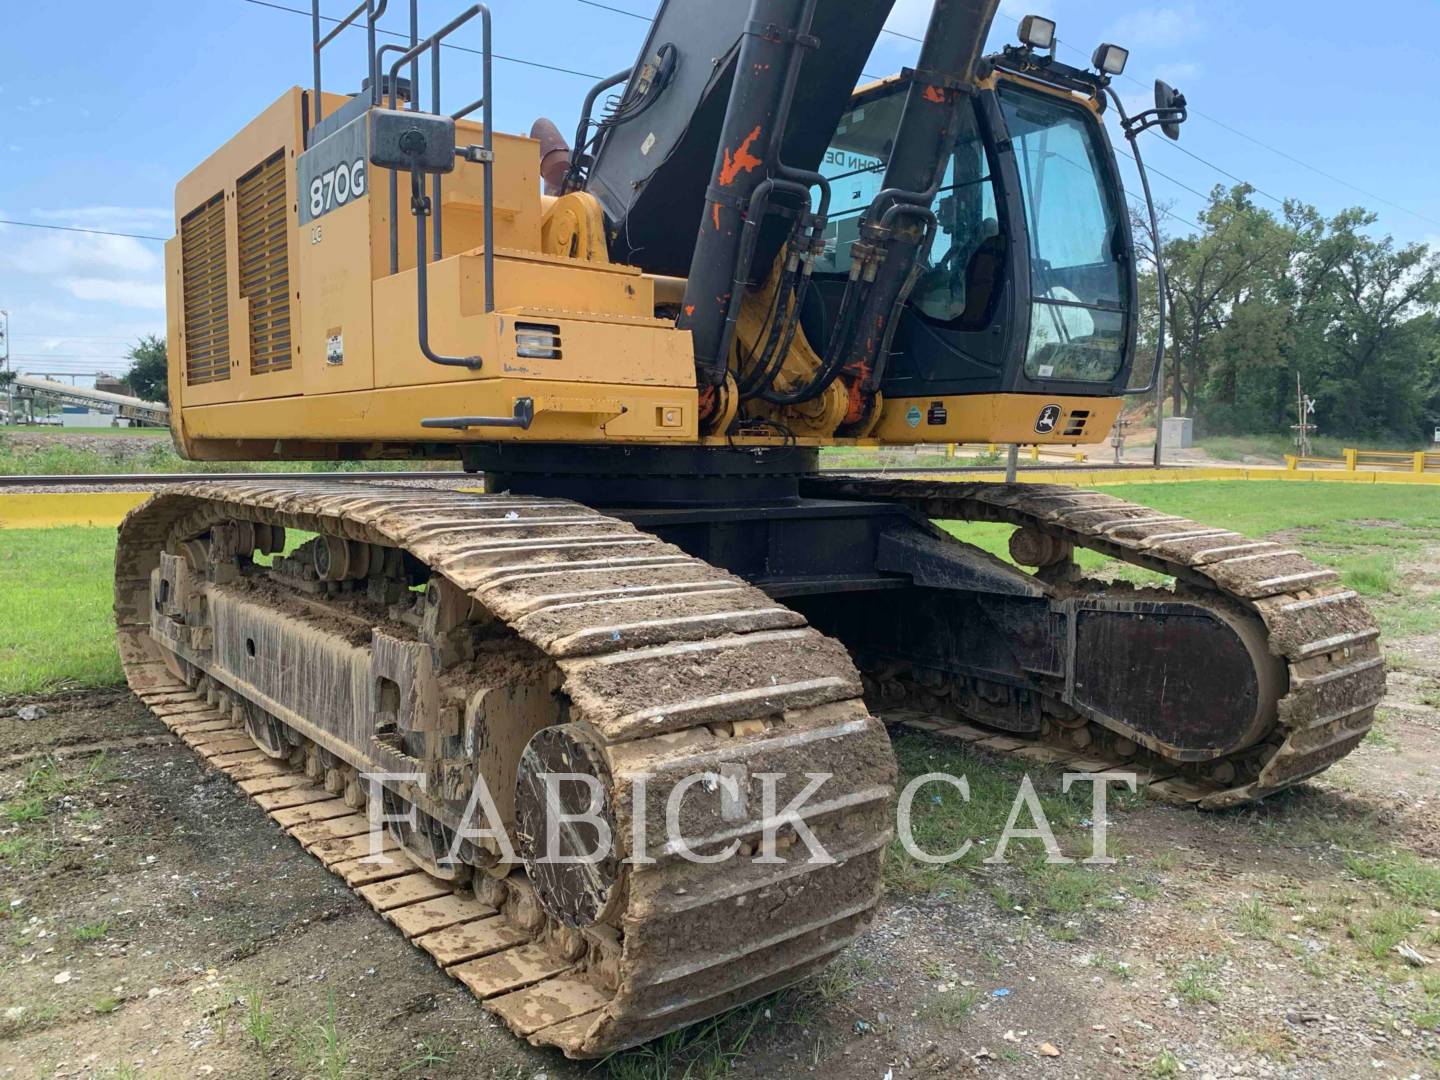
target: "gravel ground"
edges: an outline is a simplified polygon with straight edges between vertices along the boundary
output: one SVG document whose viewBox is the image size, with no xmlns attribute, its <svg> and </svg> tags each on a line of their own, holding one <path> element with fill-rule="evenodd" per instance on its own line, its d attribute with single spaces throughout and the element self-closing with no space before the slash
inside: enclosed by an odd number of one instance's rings
<svg viewBox="0 0 1440 1080">
<path fill-rule="evenodd" d="M 1114 896 L 1061 920 L 1000 903 L 1004 872 L 978 879 L 966 896 L 889 894 L 872 931 L 822 981 L 775 999 L 738 1034 L 733 1023 L 714 1036 L 722 1056 L 700 1055 L 713 1076 L 717 1061 L 738 1077 L 1122 1077 L 1381 1078 L 1437 1075 L 1437 1032 L 1416 1022 L 1426 1006 L 1415 981 L 1427 972 L 1369 958 L 1331 917 L 1335 905 L 1370 902 L 1373 885 L 1346 871 L 1345 826 L 1362 825 L 1399 850 L 1416 850 L 1435 836 L 1440 720 L 1402 688 L 1380 739 L 1327 776 L 1259 810 L 1208 816 L 1149 803 L 1115 816 L 1111 834 L 1121 854 Z M 7 799 L 51 759 L 70 780 L 50 802 L 44 822 L 0 826 L 0 845 L 20 834 L 43 837 L 42 854 L 0 856 L 0 1076 L 178 1076 L 299 1077 L 326 1074 L 323 1032 L 339 1039 L 338 1075 L 468 1077 L 682 1076 L 691 1059 L 663 1047 L 598 1068 L 569 1063 L 513 1040 L 467 996 L 279 831 L 225 779 L 210 772 L 124 692 L 94 692 L 0 706 L 0 798 Z M 1417 934 L 1440 926 L 1440 912 L 1427 911 Z M 38 705 L 44 715 L 21 720 L 25 704 Z"/>
</svg>

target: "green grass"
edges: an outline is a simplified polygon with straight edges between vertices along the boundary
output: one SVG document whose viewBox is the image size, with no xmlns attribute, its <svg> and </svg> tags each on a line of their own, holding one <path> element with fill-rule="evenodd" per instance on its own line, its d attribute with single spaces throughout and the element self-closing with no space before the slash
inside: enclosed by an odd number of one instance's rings
<svg viewBox="0 0 1440 1080">
<path fill-rule="evenodd" d="M 1184 1067 L 1178 1058 L 1170 1050 L 1164 1050 L 1145 1066 L 1144 1075 L 1155 1080 L 1165 1080 L 1182 1074 Z"/>
<path fill-rule="evenodd" d="M 337 1023 L 335 998 L 332 991 L 327 997 L 327 1009 L 323 1018 L 299 1029 L 295 1042 L 297 1063 L 304 1075 L 317 1075 L 327 1080 L 339 1080 L 351 1072 L 351 1046 L 348 1038 L 341 1033 Z"/>
<path fill-rule="evenodd" d="M 1135 976 L 1131 964 L 1103 954 L 1095 954 L 1092 959 L 1092 965 L 1122 981 L 1129 981 Z"/>
<path fill-rule="evenodd" d="M 1320 485 L 1298 482 L 1205 482 L 1105 487 L 1108 493 L 1259 538 L 1282 530 L 1298 532 L 1289 540 L 1321 561 L 1338 567 L 1348 583 L 1369 596 L 1384 631 L 1391 637 L 1440 631 L 1440 607 L 1430 597 L 1407 590 L 1397 567 L 1400 557 L 1422 560 L 1426 546 L 1440 541 L 1440 500 L 1432 490 L 1395 485 Z M 122 678 L 114 647 L 110 577 L 113 563 L 114 531 L 97 528 L 0 531 L 0 696 L 59 688 L 116 685 Z M 963 540 L 1005 558 L 1010 529 L 1003 525 L 948 522 L 943 526 Z M 1079 563 L 1088 572 L 1119 568 L 1102 557 L 1082 551 Z M 1139 584 L 1163 582 L 1160 576 L 1126 567 L 1116 576 Z"/>
<path fill-rule="evenodd" d="M 1359 880 L 1375 883 L 1396 900 L 1433 909 L 1440 908 L 1440 867 L 1425 861 L 1407 851 L 1395 851 L 1385 855 L 1372 857 L 1353 857 L 1346 860 L 1346 869 Z"/>
<path fill-rule="evenodd" d="M 45 838 L 32 835 L 19 835 L 0 838 L 0 867 L 21 866 L 32 868 L 39 868 L 49 864 L 57 849 L 56 843 Z"/>
<path fill-rule="evenodd" d="M 1347 928 L 1347 933 L 1360 949 L 1376 961 L 1382 963 L 1396 960 L 1393 954 L 1394 948 L 1425 924 L 1425 913 L 1406 904 L 1382 907 L 1361 918 L 1352 919 Z"/>
<path fill-rule="evenodd" d="M 418 1042 L 416 1056 L 399 1068 L 401 1076 L 415 1071 L 427 1076 L 436 1067 L 448 1065 L 459 1052 L 447 1042 L 430 1039 L 422 1039 Z"/>
<path fill-rule="evenodd" d="M 45 800 L 37 795 L 0 804 L 0 820 L 7 824 L 22 824 L 43 819 L 46 815 Z"/>
<path fill-rule="evenodd" d="M 939 856 L 959 850 L 967 840 L 973 843 L 964 856 L 943 865 L 922 862 L 906 852 L 898 836 L 892 841 L 885 872 L 889 887 L 909 892 L 964 896 L 971 890 L 975 876 L 1001 834 L 1028 766 L 1024 763 L 983 757 L 965 744 L 902 733 L 893 740 L 901 772 L 899 787 L 926 773 L 943 773 L 968 779 L 971 795 L 967 802 L 952 785 L 932 782 L 919 788 L 912 803 L 911 828 L 915 845 L 924 853 Z M 1078 785 L 1067 795 L 1060 794 L 1058 776 L 1049 784 L 1040 772 L 1036 788 L 1042 809 L 1068 855 L 1088 855 L 1088 833 L 1082 838 L 1070 836 L 1091 809 L 1089 786 Z M 1026 879 L 1039 892 L 1046 888 L 1054 871 L 1064 869 L 1043 864 L 1044 849 L 1036 839 L 1017 839 L 1008 847 L 1007 860 L 1023 868 Z M 1032 897 L 1007 894 L 996 902 L 1001 906 L 1021 906 Z M 1069 904 L 1068 890 L 1062 886 L 1049 899 Z M 1017 827 L 1029 827 L 1029 816 L 1022 810 Z"/>
<path fill-rule="evenodd" d="M 668 1034 L 636 1048 L 613 1055 L 601 1063 L 610 1080 L 670 1080 L 675 1077 L 690 1080 L 717 1080 L 731 1072 L 758 1031 L 775 1024 L 783 995 L 775 995 Z"/>
<path fill-rule="evenodd" d="M 1268 905 L 1261 899 L 1256 898 L 1242 903 L 1237 912 L 1236 919 L 1237 925 L 1241 932 L 1251 937 L 1267 939 L 1274 933 L 1275 925 L 1274 916 Z"/>
<path fill-rule="evenodd" d="M 109 932 L 110 924 L 106 921 L 99 921 L 78 926 L 72 930 L 72 937 L 78 942 L 90 942 L 103 939 Z"/>
<path fill-rule="evenodd" d="M 67 435 L 73 434 L 122 437 L 146 437 L 167 439 L 171 436 L 169 429 L 164 427 L 114 427 L 110 426 L 66 427 L 55 425 L 39 425 L 21 424 L 14 427 L 6 426 L 0 429 L 0 435 L 15 432 L 30 434 Z"/>
<path fill-rule="evenodd" d="M 975 1011 L 982 999 L 982 995 L 978 990 L 971 988 L 956 988 L 951 990 L 932 994 L 923 1004 L 920 1011 L 923 1017 L 934 1019 L 948 1028 L 954 1027 L 969 1018 Z"/>
<path fill-rule="evenodd" d="M 1181 1001 L 1191 1005 L 1217 1004 L 1222 999 L 1222 993 L 1214 986 L 1214 978 L 1222 966 L 1221 961 L 1212 959 L 1195 961 L 1184 965 L 1172 984 L 1172 990 Z"/>
<path fill-rule="evenodd" d="M 66 687 L 114 686 L 123 680 L 115 645 L 112 583 L 115 535 L 112 529 L 76 528 L 0 530 L 0 695 L 35 692 Z"/>
<path fill-rule="evenodd" d="M 1336 535 L 1360 544 L 1390 543 L 1395 537 L 1392 529 L 1356 524 L 1363 522 L 1393 522 L 1408 530 L 1440 531 L 1440 498 L 1424 486 L 1357 484 L 1353 485 L 1268 481 L 1188 481 L 1169 484 L 1123 484 L 1103 487 L 1103 492 L 1212 525 L 1259 537 L 1283 529 L 1316 530 L 1315 539 L 1328 542 L 1327 530 L 1336 529 Z"/>
<path fill-rule="evenodd" d="M 1440 500 L 1430 488 L 1398 485 L 1347 485 L 1281 481 L 1200 481 L 1163 484 L 1123 484 L 1103 487 L 1103 492 L 1212 526 L 1232 529 L 1256 540 L 1276 535 L 1319 563 L 1337 569 L 1345 584 L 1368 598 L 1386 636 L 1397 637 L 1440 632 L 1440 608 L 1429 595 L 1407 588 L 1400 563 L 1425 564 L 1429 550 L 1440 544 Z M 954 536 L 1008 561 L 1009 526 L 986 523 L 942 522 L 942 526 Z M 1163 584 L 1166 579 L 1150 572 L 1113 562 L 1091 552 L 1080 551 L 1077 560 L 1083 571 L 1141 585 Z"/>
<path fill-rule="evenodd" d="M 118 441 L 111 447 L 80 446 L 64 438 L 57 428 L 30 430 L 43 431 L 54 438 L 19 441 L 9 438 L 4 430 L 0 430 L 0 475 L 58 475 L 136 473 L 291 472 L 396 471 L 459 469 L 459 462 L 422 460 L 360 461 L 313 461 L 209 462 L 188 460 L 177 455 L 167 431 L 141 437 L 151 444 L 142 447 Z M 104 429 L 103 434 L 121 436 L 136 433 Z M 87 434 L 82 431 L 72 431 L 65 434 Z"/>
<path fill-rule="evenodd" d="M 897 832 L 884 865 L 887 885 L 892 891 L 962 898 L 982 886 L 1001 912 L 1021 911 L 1046 921 L 1046 932 L 1067 938 L 1066 917 L 1119 907 L 1126 896 L 1142 899 L 1154 895 L 1154 887 L 1125 869 L 1050 863 L 1042 841 L 1032 838 L 1014 839 L 1006 850 L 1004 867 L 983 862 L 994 854 L 1025 775 L 1031 778 L 1039 803 L 1064 856 L 1078 860 L 1091 856 L 1092 837 L 1086 823 L 1092 811 L 1090 785 L 1076 785 L 1068 795 L 1060 792 L 1060 773 L 980 754 L 963 743 L 904 733 L 893 740 L 901 771 L 900 788 L 927 772 L 967 778 L 971 796 L 967 802 L 953 785 L 930 782 L 918 789 L 911 805 L 911 832 L 920 851 L 937 856 L 952 854 L 970 840 L 971 846 L 963 856 L 943 864 L 928 863 L 907 852 Z M 1137 797 L 1111 789 L 1111 812 L 1122 812 L 1137 801 Z M 1022 807 L 1015 826 L 1020 830 L 1034 827 L 1030 813 Z"/>
<path fill-rule="evenodd" d="M 93 785 L 113 778 L 103 754 L 81 762 L 69 761 L 63 763 L 54 758 L 45 758 L 25 776 L 12 797 L 0 806 L 0 820 L 15 826 L 14 831 L 0 838 L 0 867 L 9 868 L 41 869 L 51 864 L 63 849 L 63 843 L 50 816 L 68 812 L 63 798 L 77 796 Z M 91 924 L 91 931 L 98 927 L 108 932 L 108 924 Z M 76 940 L 88 940 L 77 932 Z"/>
<path fill-rule="evenodd" d="M 256 987 L 247 987 L 243 992 L 243 1001 L 245 1012 L 242 1026 L 245 1033 L 262 1057 L 268 1055 L 273 1048 L 278 1038 L 278 1033 L 273 1012 L 267 1007 L 262 992 Z"/>
</svg>

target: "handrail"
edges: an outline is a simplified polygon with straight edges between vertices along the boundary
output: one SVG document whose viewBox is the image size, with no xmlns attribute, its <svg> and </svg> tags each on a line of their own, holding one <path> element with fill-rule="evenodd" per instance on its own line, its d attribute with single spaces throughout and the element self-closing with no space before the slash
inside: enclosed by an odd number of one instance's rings
<svg viewBox="0 0 1440 1080">
<path fill-rule="evenodd" d="M 344 30 L 353 24 L 362 13 L 366 14 L 367 52 L 370 80 L 373 87 L 376 81 L 378 62 L 376 58 L 376 24 L 385 12 L 389 0 L 361 0 L 357 7 L 342 19 L 326 34 L 322 36 L 320 28 L 322 19 L 319 0 L 312 0 L 312 56 L 314 91 L 313 119 L 310 125 L 311 129 L 323 118 L 321 51 Z"/>
<path fill-rule="evenodd" d="M 443 39 L 478 15 L 482 21 L 482 73 L 483 95 L 479 107 L 483 109 L 482 151 L 478 158 L 485 172 L 485 187 L 483 203 L 483 222 L 485 254 L 485 309 L 487 313 L 494 311 L 494 266 L 493 141 L 492 20 L 489 8 L 482 2 L 471 6 L 429 37 L 417 43 L 400 55 L 392 65 L 390 73 L 390 107 L 395 109 L 397 100 L 395 82 L 400 68 L 422 56 L 427 50 L 431 53 L 432 111 L 440 115 L 440 45 Z M 440 181 L 438 174 L 433 181 L 433 213 L 434 259 L 442 258 L 442 237 Z M 391 269 L 398 268 L 398 214 L 391 214 Z M 412 96 L 418 103 L 418 95 L 412 86 Z M 417 263 L 422 256 L 417 248 Z M 392 193 L 396 186 L 392 181 Z"/>
</svg>

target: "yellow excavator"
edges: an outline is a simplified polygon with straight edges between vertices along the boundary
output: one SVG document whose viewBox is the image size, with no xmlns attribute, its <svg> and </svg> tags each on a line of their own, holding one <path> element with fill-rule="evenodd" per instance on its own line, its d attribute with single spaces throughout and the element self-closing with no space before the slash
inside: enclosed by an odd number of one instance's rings
<svg viewBox="0 0 1440 1080">
<path fill-rule="evenodd" d="M 494 131 L 490 12 L 478 4 L 423 38 L 414 18 L 384 45 L 386 0 L 365 0 L 325 33 L 315 6 L 313 86 L 290 89 L 178 184 L 166 263 L 173 437 L 196 460 L 458 459 L 483 478 L 483 495 L 394 484 L 198 482 L 155 496 L 122 524 L 115 581 L 119 644 L 132 688 L 185 739 L 522 1036 L 580 1058 L 605 1055 L 745 1002 L 816 971 L 856 936 L 877 904 L 896 770 L 883 721 L 904 718 L 1028 760 L 1134 771 L 1157 793 L 1212 809 L 1259 799 L 1327 768 L 1363 739 L 1385 686 L 1375 624 L 1353 592 L 1294 550 L 1071 487 L 868 478 L 820 471 L 822 448 L 936 443 L 1093 444 L 1105 440 L 1140 371 L 1136 247 L 1106 120 L 1113 113 L 1144 170 L 1138 135 L 1152 127 L 1178 137 L 1185 98 L 1159 83 L 1155 107 L 1131 116 L 1110 86 L 1128 53 L 1104 43 L 1084 69 L 1057 60 L 1054 22 L 1025 18 L 1018 44 L 984 54 L 998 0 L 937 0 L 916 68 L 855 90 L 893 0 L 664 0 L 634 66 L 590 90 L 573 140 L 541 120 L 527 137 Z M 353 94 L 322 89 L 323 49 L 348 28 L 368 36 L 368 71 Z M 1075 552 L 1086 549 L 1164 575 L 1165 588 L 1087 580 Z M 1008 561 L 965 541 L 967 522 L 1013 526 Z M 479 60 L 441 78 L 450 43 L 479 29 Z M 671 806 L 668 840 L 647 850 L 641 829 Z M 469 106 L 442 102 L 441 86 L 465 81 L 479 94 Z M 500 829 L 468 825 L 480 789 Z M 582 858 L 606 832 L 616 841 L 604 858 Z"/>
</svg>

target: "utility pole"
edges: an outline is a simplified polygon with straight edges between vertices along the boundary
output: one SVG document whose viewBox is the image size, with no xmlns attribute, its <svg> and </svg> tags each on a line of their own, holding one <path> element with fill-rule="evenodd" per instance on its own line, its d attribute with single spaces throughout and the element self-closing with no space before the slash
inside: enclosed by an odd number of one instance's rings
<svg viewBox="0 0 1440 1080">
<path fill-rule="evenodd" d="M 0 351 L 3 351 L 4 363 L 4 369 L 8 377 L 6 381 L 7 395 L 7 423 L 13 426 L 16 424 L 15 415 L 14 378 L 11 363 L 9 335 L 9 312 L 0 308 Z"/>
<path fill-rule="evenodd" d="M 1155 400 L 1155 437 L 1153 453 L 1153 467 L 1159 470 L 1163 465 L 1163 427 L 1165 396 L 1165 376 L 1164 353 L 1160 351 L 1157 361 L 1157 369 L 1154 376 L 1156 385 Z M 1160 288 L 1164 286 L 1163 270 L 1157 270 Z M 1166 301 L 1161 293 L 1159 303 L 1163 305 Z M 1177 380 L 1179 375 L 1177 370 Z"/>
</svg>

